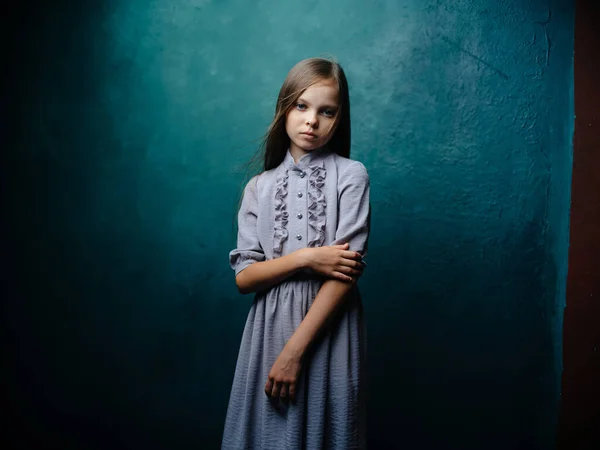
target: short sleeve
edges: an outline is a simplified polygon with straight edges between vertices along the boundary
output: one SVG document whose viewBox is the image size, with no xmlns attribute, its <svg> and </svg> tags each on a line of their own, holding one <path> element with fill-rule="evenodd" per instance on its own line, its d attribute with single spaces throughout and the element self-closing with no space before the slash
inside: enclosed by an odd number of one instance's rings
<svg viewBox="0 0 600 450">
<path fill-rule="evenodd" d="M 339 199 L 338 203 L 339 207 L 338 224 L 336 231 L 335 240 L 332 245 L 344 244 L 348 241 L 350 250 L 360 253 L 364 258 L 367 254 L 370 223 L 370 181 L 366 168 L 362 163 L 355 161 L 348 166 L 340 176 L 338 192 Z"/>
<path fill-rule="evenodd" d="M 249 181 L 244 190 L 243 196 L 238 216 L 238 224 L 237 245 L 236 249 L 232 250 L 229 255 L 230 266 L 235 272 L 236 277 L 243 270 L 253 263 L 265 260 L 265 254 L 259 242 L 257 230 L 258 204 L 256 183 L 258 177 L 255 177 Z"/>
</svg>

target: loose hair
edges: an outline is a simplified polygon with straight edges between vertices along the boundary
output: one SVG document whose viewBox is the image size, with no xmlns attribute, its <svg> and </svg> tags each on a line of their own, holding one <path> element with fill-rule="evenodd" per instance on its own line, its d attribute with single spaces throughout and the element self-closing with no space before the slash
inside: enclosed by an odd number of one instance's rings
<svg viewBox="0 0 600 450">
<path fill-rule="evenodd" d="M 349 90 L 345 73 L 340 64 L 332 58 L 315 57 L 302 60 L 292 67 L 283 83 L 278 96 L 274 117 L 260 145 L 255 158 L 262 161 L 262 170 L 266 171 L 277 167 L 284 159 L 290 144 L 290 140 L 285 127 L 287 114 L 307 88 L 318 82 L 331 80 L 338 85 L 339 107 L 334 124 L 335 131 L 327 145 L 331 151 L 341 156 L 348 158 L 350 154 L 351 132 Z"/>
<path fill-rule="evenodd" d="M 270 170 L 282 163 L 290 145 L 290 139 L 286 131 L 286 119 L 288 113 L 306 89 L 318 82 L 332 80 L 338 87 L 339 106 L 333 126 L 335 130 L 330 140 L 326 145 L 329 150 L 349 159 L 351 143 L 351 129 L 349 91 L 346 75 L 340 64 L 334 58 L 314 57 L 300 61 L 291 68 L 280 89 L 276 105 L 274 117 L 261 141 L 258 150 L 248 164 L 248 179 L 258 172 Z M 241 191 L 238 200 L 238 210 L 241 203 Z"/>
</svg>

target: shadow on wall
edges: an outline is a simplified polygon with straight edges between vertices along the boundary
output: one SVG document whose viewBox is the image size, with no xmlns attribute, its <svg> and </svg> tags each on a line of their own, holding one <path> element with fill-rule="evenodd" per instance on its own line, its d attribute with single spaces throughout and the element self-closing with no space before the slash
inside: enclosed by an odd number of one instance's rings
<svg viewBox="0 0 600 450">
<path fill-rule="evenodd" d="M 379 449 L 402 444 L 411 448 L 502 449 L 519 442 L 519 448 L 535 448 L 548 438 L 547 424 L 554 421 L 556 402 L 554 395 L 554 337 L 549 318 L 555 301 L 543 286 L 554 284 L 556 278 L 549 253 L 541 240 L 544 219 L 542 215 L 519 230 L 511 230 L 520 237 L 509 242 L 487 242 L 469 241 L 448 227 L 430 237 L 426 232 L 440 227 L 440 223 L 404 225 L 402 232 L 386 234 L 385 247 L 371 249 L 369 286 L 364 295 L 368 302 L 370 384 L 369 442 Z M 390 251 L 399 256 L 383 266 L 384 255 Z M 381 211 L 373 217 L 380 220 L 385 213 Z M 385 211 L 399 211 L 391 204 Z"/>
</svg>

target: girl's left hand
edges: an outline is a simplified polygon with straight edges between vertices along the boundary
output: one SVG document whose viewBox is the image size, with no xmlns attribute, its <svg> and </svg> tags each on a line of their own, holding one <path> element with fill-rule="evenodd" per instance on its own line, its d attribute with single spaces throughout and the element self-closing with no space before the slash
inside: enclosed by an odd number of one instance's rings
<svg viewBox="0 0 600 450">
<path fill-rule="evenodd" d="M 290 399 L 293 403 L 295 400 L 297 383 L 301 369 L 301 357 L 293 352 L 284 347 L 284 348 L 273 365 L 269 373 L 265 388 L 265 392 L 267 396 L 275 399 L 279 397 L 283 400 Z"/>
</svg>

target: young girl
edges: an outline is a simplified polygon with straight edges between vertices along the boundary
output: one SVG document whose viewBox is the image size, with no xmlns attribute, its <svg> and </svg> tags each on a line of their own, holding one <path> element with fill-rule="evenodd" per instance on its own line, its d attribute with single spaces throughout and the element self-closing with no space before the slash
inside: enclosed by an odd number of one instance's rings
<svg viewBox="0 0 600 450">
<path fill-rule="evenodd" d="M 237 285 L 241 293 L 256 292 L 243 333 L 226 419 L 222 444 L 223 450 L 364 449 L 366 444 L 364 399 L 365 334 L 361 299 L 356 283 L 363 271 L 369 231 L 369 177 L 363 164 L 349 159 L 351 130 L 348 86 L 344 72 L 338 63 L 322 58 L 310 58 L 300 62 L 291 69 L 279 93 L 275 116 L 264 141 L 264 171 L 250 180 L 245 188 L 238 216 L 237 248 L 230 253 L 230 263 L 235 272 Z"/>
</svg>

